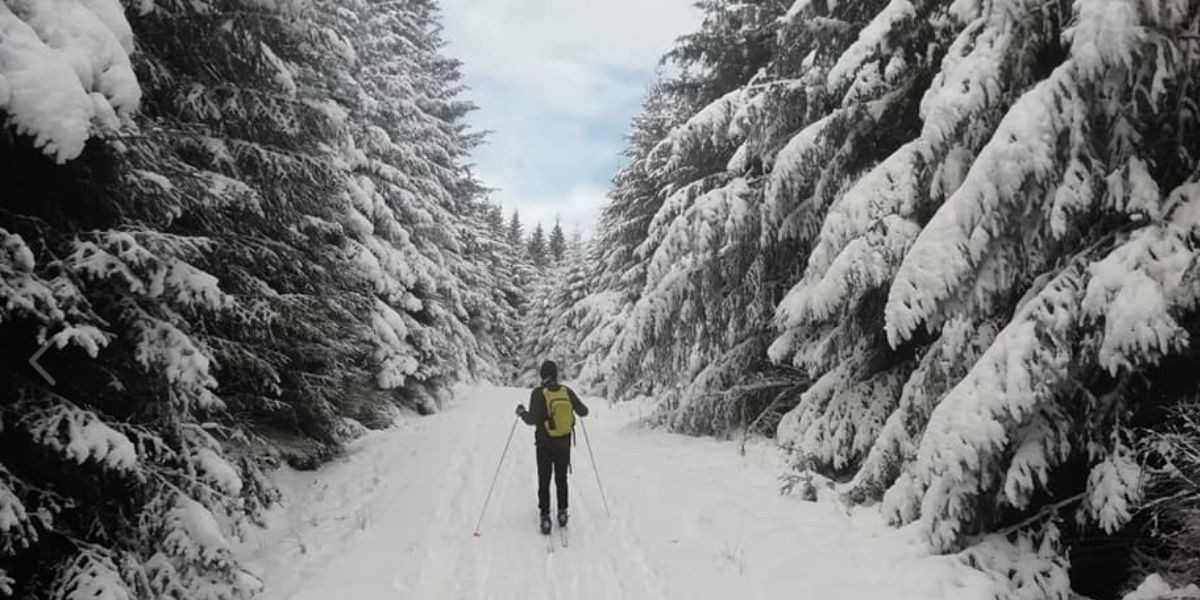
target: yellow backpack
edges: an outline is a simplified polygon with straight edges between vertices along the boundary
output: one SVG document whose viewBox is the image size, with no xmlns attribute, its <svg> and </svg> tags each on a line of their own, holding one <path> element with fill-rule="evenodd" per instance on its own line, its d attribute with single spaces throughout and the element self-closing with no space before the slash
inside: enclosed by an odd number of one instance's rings
<svg viewBox="0 0 1200 600">
<path fill-rule="evenodd" d="M 548 419 L 544 424 L 550 437 L 562 437 L 568 435 L 573 431 L 574 421 L 574 412 L 570 397 L 566 387 L 561 385 L 555 390 L 542 388 L 543 396 L 546 402 Z"/>
</svg>

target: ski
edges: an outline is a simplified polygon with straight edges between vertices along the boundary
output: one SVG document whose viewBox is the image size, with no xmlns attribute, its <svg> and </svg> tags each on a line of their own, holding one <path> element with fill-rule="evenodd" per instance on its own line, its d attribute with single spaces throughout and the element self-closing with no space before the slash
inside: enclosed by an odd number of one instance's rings
<svg viewBox="0 0 1200 600">
<path fill-rule="evenodd" d="M 558 515 L 557 524 L 560 534 L 561 544 L 564 548 L 568 546 L 568 532 L 567 528 L 568 522 L 567 514 L 565 510 L 560 510 Z"/>
<path fill-rule="evenodd" d="M 538 531 L 544 537 L 546 541 L 546 545 L 548 553 L 552 554 L 555 549 L 554 539 L 551 531 L 547 530 L 548 531 Z"/>
<path fill-rule="evenodd" d="M 547 525 L 544 529 L 542 520 L 539 516 L 538 523 L 538 528 L 539 532 L 546 540 L 547 551 L 550 553 L 554 553 L 554 541 L 552 529 L 552 523 L 548 518 L 544 524 Z"/>
</svg>

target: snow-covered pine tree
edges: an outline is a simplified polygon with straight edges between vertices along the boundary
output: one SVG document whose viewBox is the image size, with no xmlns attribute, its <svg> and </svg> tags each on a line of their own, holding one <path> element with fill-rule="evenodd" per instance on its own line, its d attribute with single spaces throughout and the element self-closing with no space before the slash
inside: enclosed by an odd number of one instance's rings
<svg viewBox="0 0 1200 600">
<path fill-rule="evenodd" d="M 553 263 L 557 263 L 563 259 L 567 246 L 567 241 L 562 229 L 560 219 L 556 216 L 555 223 L 548 238 L 547 247 L 550 259 Z"/>
<path fill-rule="evenodd" d="M 485 221 L 492 235 L 501 238 L 506 237 L 506 230 L 503 209 L 499 203 L 491 202 L 485 212 Z"/>
<path fill-rule="evenodd" d="M 528 248 L 518 211 L 514 209 L 507 221 L 503 221 L 501 236 L 496 240 L 500 266 L 494 273 L 498 288 L 502 290 L 507 305 L 511 306 L 513 315 L 511 344 L 500 349 L 498 360 L 503 381 L 525 385 L 522 375 L 527 357 L 523 353 L 529 336 L 531 313 L 534 309 L 533 294 L 536 287 L 540 285 L 545 273 L 533 264 L 529 257 Z"/>
<path fill-rule="evenodd" d="M 159 109 L 163 80 L 144 76 L 153 53 L 139 58 L 136 77 L 124 52 L 133 49 L 135 30 L 116 3 L 33 3 L 4 6 L 5 29 L 25 36 L 13 50 L 31 54 L 5 64 L 19 69 L 7 74 L 5 125 L 2 142 L 5 164 L 15 167 L 2 227 L 6 232 L 6 309 L 0 322 L 8 342 L 0 432 L 5 512 L 0 558 L 7 593 L 31 598 L 204 596 L 218 598 L 248 597 L 258 585 L 231 558 L 228 537 L 271 496 L 228 399 L 216 395 L 221 328 L 203 325 L 244 320 L 254 311 L 225 290 L 213 274 L 217 242 L 204 226 L 224 210 L 256 212 L 260 198 L 241 182 L 187 164 L 174 144 L 181 134 L 143 116 Z M 23 113 L 36 108 L 43 115 L 76 115 L 75 94 L 92 95 L 80 120 L 54 118 L 50 124 Z M 42 345 L 46 350 L 44 365 L 54 382 L 19 366 Z M 54 61 L 70 56 L 89 58 L 64 71 Z M 51 42 L 64 53 L 41 51 Z M 39 155 L 38 148 L 61 165 Z"/>
<path fill-rule="evenodd" d="M 609 383 L 607 356 L 645 281 L 646 260 L 634 252 L 647 235 L 650 223 L 661 204 L 660 188 L 666 184 L 649 160 L 651 152 L 681 117 L 681 99 L 668 92 L 664 83 L 660 82 L 650 86 L 643 99 L 642 113 L 634 118 L 626 147 L 623 153 L 626 163 L 615 175 L 609 195 L 610 201 L 602 207 L 596 241 L 593 245 L 594 263 L 600 266 L 594 291 L 583 301 L 591 307 L 592 321 L 578 324 L 584 359 L 580 374 L 594 392 L 608 396 L 617 396 L 618 387 Z"/>
<path fill-rule="evenodd" d="M 357 204 L 351 223 L 374 222 L 370 228 L 356 230 L 361 248 L 359 255 L 376 275 L 376 290 L 381 296 L 375 322 L 379 385 L 424 410 L 432 410 L 448 390 L 446 385 L 465 373 L 486 369 L 494 360 L 496 349 L 482 329 L 482 323 L 500 321 L 507 309 L 492 302 L 489 272 L 482 267 L 487 258 L 466 256 L 470 252 L 486 252 L 476 239 L 488 207 L 478 199 L 481 190 L 461 164 L 478 137 L 464 132 L 459 121 L 471 106 L 457 99 L 458 64 L 437 55 L 441 42 L 433 3 L 417 1 L 402 3 L 361 2 L 348 7 L 338 3 L 327 7 L 333 25 L 322 34 L 352 49 L 345 58 L 351 77 L 343 94 L 358 126 L 345 155 L 356 175 L 350 192 Z M 374 231 L 387 239 L 383 245 L 369 241 Z"/>
<path fill-rule="evenodd" d="M 507 240 L 512 247 L 517 248 L 522 247 L 522 242 L 524 238 L 524 229 L 519 216 L 519 212 L 515 208 L 508 222 L 506 233 Z"/>
<path fill-rule="evenodd" d="M 650 223 L 661 204 L 660 189 L 667 184 L 649 161 L 651 152 L 681 118 L 680 100 L 667 91 L 665 84 L 657 82 L 647 90 L 642 105 L 642 113 L 633 119 L 626 149 L 622 152 L 626 163 L 614 177 L 609 195 L 610 201 L 602 207 L 597 237 L 602 259 L 601 277 L 605 288 L 640 291 L 645 261 L 638 258 L 634 251 L 646 237 Z M 630 279 L 619 286 L 621 279 Z"/>
<path fill-rule="evenodd" d="M 378 279 L 376 287 L 383 303 L 376 319 L 378 383 L 423 410 L 432 410 L 447 391 L 446 385 L 461 374 L 490 370 L 503 344 L 488 333 L 513 328 L 512 306 L 493 290 L 504 283 L 493 283 L 494 271 L 485 267 L 493 250 L 481 236 L 490 207 L 478 199 L 481 189 L 460 165 L 465 154 L 477 141 L 477 136 L 464 132 L 459 121 L 471 105 L 456 100 L 458 64 L 436 55 L 440 45 L 433 6 L 427 2 L 399 3 L 365 3 L 352 10 L 339 4 L 328 9 L 334 24 L 324 35 L 341 41 L 364 38 L 367 43 L 348 55 L 351 89 L 343 93 L 357 122 L 364 123 L 345 153 L 357 176 L 351 194 L 358 202 L 351 224 L 376 221 L 372 228 L 388 239 L 388 244 L 369 243 L 371 230 L 350 226 L 363 239 L 359 254 Z M 361 38 L 364 27 L 378 34 Z"/>
<path fill-rule="evenodd" d="M 918 449 L 916 463 L 888 493 L 889 504 L 911 519 L 910 502 L 920 502 L 919 518 L 936 546 L 960 548 L 968 535 L 1016 521 L 1042 504 L 1078 506 L 1076 528 L 1114 534 L 1128 522 L 1145 495 L 1131 418 L 1151 408 L 1140 402 L 1140 383 L 1160 362 L 1189 347 L 1192 334 L 1178 320 L 1196 310 L 1196 262 L 1194 208 L 1196 167 L 1195 118 L 1185 99 L 1200 56 L 1185 36 L 1200 22 L 1200 9 L 1187 3 L 1163 4 L 1077 2 L 1062 34 L 1064 59 L 1015 101 L 954 190 L 924 227 L 896 272 L 885 311 L 891 343 L 903 343 L 919 324 L 935 331 L 944 315 L 989 316 L 1012 305 L 1014 287 L 1029 298 L 963 380 L 953 387 L 936 407 Z M 1043 510 L 1021 535 L 1053 537 L 1054 514 Z M 1065 588 L 1047 584 L 1039 593 L 1066 595 Z M 1089 578 L 1080 578 L 1081 591 L 1091 592 Z M 1162 60 L 1142 62 L 1140 56 L 1162 56 Z M 1087 561 L 1086 545 L 1074 554 Z M 1029 283 L 1020 276 L 1042 274 Z"/>
<path fill-rule="evenodd" d="M 767 191 L 769 226 L 778 240 L 807 255 L 807 266 L 778 306 L 777 322 L 784 334 L 772 344 L 772 359 L 789 361 L 820 381 L 824 395 L 807 393 L 785 421 L 784 442 L 796 445 L 796 462 L 844 475 L 858 468 L 894 407 L 902 404 L 905 410 L 921 407 L 923 388 L 914 388 L 911 399 L 902 400 L 903 385 L 915 365 L 911 349 L 894 350 L 883 341 L 880 304 L 889 269 L 893 269 L 920 226 L 903 219 L 928 213 L 925 197 L 954 182 L 956 162 L 973 151 L 971 126 L 986 127 L 987 113 L 962 101 L 977 97 L 953 98 L 963 104 L 940 107 L 932 91 L 951 84 L 932 77 L 952 41 L 945 25 L 955 20 L 951 5 L 861 2 L 841 5 L 828 17 L 810 6 L 791 14 L 796 42 L 807 47 L 794 84 L 787 83 L 812 111 L 775 159 Z M 920 111 L 953 117 L 942 129 L 968 128 L 962 138 L 937 137 L 939 129 L 919 120 Z M 859 24 L 839 35 L 824 35 L 826 18 Z M 919 436 L 921 413 L 905 413 Z M 1021 52 L 1009 55 L 1019 68 L 1026 70 Z M 1019 86 L 1026 75 L 1012 77 L 1011 84 Z M 968 145 L 951 153 L 953 143 Z M 902 428 L 891 427 L 887 434 L 901 433 Z M 903 143 L 919 133 L 918 141 Z M 969 360 L 970 353 L 953 356 Z"/>
<path fill-rule="evenodd" d="M 523 324 L 518 383 L 522 385 L 535 385 L 539 382 L 538 370 L 542 361 L 548 359 L 556 361 L 560 368 L 560 379 L 573 380 L 580 374 L 586 356 L 582 338 L 585 328 L 580 326 L 590 318 L 590 305 L 583 302 L 590 292 L 594 276 L 588 261 L 588 247 L 580 238 L 565 244 L 563 259 L 552 266 L 533 288 L 530 298 L 530 308 Z"/>
<path fill-rule="evenodd" d="M 494 343 L 480 323 L 505 319 L 490 281 L 469 277 L 487 271 L 488 245 L 464 234 L 481 228 L 485 209 L 461 160 L 474 139 L 458 122 L 469 106 L 456 101 L 455 65 L 437 55 L 436 16 L 428 2 L 378 5 L 382 25 L 352 38 L 327 35 L 356 14 L 318 3 L 143 2 L 128 14 L 114 1 L 83 2 L 5 2 L 0 7 L 2 70 L 0 157 L 13 171 L 0 221 L 4 369 L 0 371 L 0 515 L 0 567 L 0 594 L 34 598 L 249 597 L 259 585 L 232 558 L 229 539 L 275 495 L 260 470 L 283 450 L 309 464 L 361 429 L 349 419 L 385 416 L 392 398 L 364 393 L 378 383 L 381 312 L 403 324 L 361 248 L 397 247 L 407 261 L 440 266 L 412 295 L 421 306 L 396 304 L 423 327 L 390 347 L 417 348 L 413 402 L 429 404 L 450 379 L 489 361 Z M 425 111 L 399 129 L 381 132 L 412 143 L 392 157 L 367 144 L 376 123 L 352 101 L 395 84 L 404 115 Z M 354 217 L 363 183 L 357 158 L 396 180 L 394 206 L 378 202 L 366 229 Z M 379 73 L 356 72 L 352 56 L 377 44 L 416 47 Z M 45 342 L 42 363 L 53 383 L 24 365 Z M 346 152 L 358 142 L 375 154 Z"/>
<path fill-rule="evenodd" d="M 508 242 L 508 230 L 499 204 L 491 204 L 486 219 L 488 235 L 479 237 L 479 252 L 483 260 L 472 260 L 472 264 L 482 264 L 487 270 L 489 280 L 483 283 L 500 311 L 480 326 L 486 329 L 495 349 L 495 363 L 500 381 L 511 381 L 518 366 L 522 341 L 521 316 L 526 307 L 527 297 L 517 272 L 520 264 L 520 246 L 514 247 Z"/>
<path fill-rule="evenodd" d="M 474 254 L 462 244 L 482 228 L 482 215 L 488 205 L 480 199 L 483 189 L 465 167 L 468 152 L 481 140 L 480 135 L 468 131 L 461 119 L 474 107 L 457 96 L 462 91 L 458 61 L 440 56 L 439 51 L 444 46 L 436 3 L 431 0 L 412 0 L 408 8 L 416 14 L 423 33 L 416 89 L 419 93 L 414 101 L 422 110 L 424 124 L 409 131 L 408 136 L 419 143 L 420 153 L 434 177 L 431 183 L 443 190 L 437 193 L 418 187 L 437 201 L 441 210 L 413 211 L 409 214 L 420 242 L 428 241 L 427 254 L 445 262 L 450 270 L 439 291 L 437 311 L 430 307 L 425 312 L 437 318 L 437 328 L 449 337 L 429 363 L 438 367 L 425 381 L 442 397 L 449 393 L 449 385 L 458 379 L 490 371 L 496 355 L 495 344 L 481 324 L 501 322 L 509 308 L 491 298 L 491 291 L 497 286 L 486 266 L 488 258 Z"/>
<path fill-rule="evenodd" d="M 461 230 L 463 242 L 463 260 L 459 278 L 463 287 L 463 306 L 466 310 L 465 321 L 472 338 L 478 342 L 478 350 L 466 367 L 468 375 L 495 379 L 509 374 L 505 364 L 516 353 L 519 336 L 517 330 L 522 291 L 517 288 L 513 262 L 505 239 L 490 228 L 486 219 L 486 213 L 478 213 L 472 208 Z"/>
<path fill-rule="evenodd" d="M 531 233 L 527 242 L 527 254 L 534 267 L 540 270 L 546 269 L 550 264 L 544 229 L 539 221 Z"/>
<path fill-rule="evenodd" d="M 615 183 L 613 215 L 634 212 L 633 207 L 658 207 L 633 253 L 637 260 L 621 259 L 626 273 L 609 275 L 610 288 L 632 290 L 630 305 L 604 366 L 598 370 L 618 395 L 652 392 L 674 411 L 673 425 L 695 432 L 727 431 L 731 427 L 757 420 L 766 408 L 776 409 L 778 394 L 803 379 L 790 369 L 770 366 L 763 353 L 772 336 L 770 321 L 777 285 L 769 282 L 769 264 L 778 257 L 760 252 L 763 163 L 761 156 L 749 154 L 748 135 L 756 109 L 736 86 L 748 84 L 771 63 L 775 30 L 783 9 L 774 3 L 712 3 L 699 35 L 688 36 L 670 57 L 682 64 L 684 76 L 658 88 L 673 98 L 647 105 L 668 115 L 696 111 L 673 128 L 649 122 L 646 131 L 660 134 L 643 159 L 634 159 Z M 628 227 L 615 218 L 605 224 Z"/>
<path fill-rule="evenodd" d="M 744 404 L 739 377 L 767 359 L 797 371 L 791 386 L 772 376 L 771 405 L 794 406 L 777 428 L 780 442 L 792 448 L 796 466 L 841 479 L 850 499 L 880 498 L 898 523 L 917 519 L 937 549 L 955 551 L 1009 587 L 1013 597 L 1067 597 L 1071 568 L 1079 592 L 1115 594 L 1132 549 L 1174 545 L 1137 508 L 1171 505 L 1176 520 L 1192 506 L 1150 490 L 1180 490 L 1179 470 L 1145 468 L 1179 460 L 1169 445 L 1142 442 L 1173 431 L 1164 418 L 1194 397 L 1197 378 L 1174 367 L 1194 351 L 1197 262 L 1192 207 L 1197 168 L 1195 83 L 1200 45 L 1194 42 L 1200 6 L 1185 1 L 969 2 L 850 0 L 834 3 L 798 1 L 788 8 L 741 2 L 709 2 L 703 29 L 672 54 L 701 64 L 670 82 L 681 115 L 617 180 L 599 238 L 617 240 L 623 228 L 646 232 L 641 240 L 606 247 L 607 267 L 593 299 L 618 298 L 606 361 L 586 372 L 621 397 L 652 391 L 671 409 L 673 426 L 716 432 L 743 421 L 719 417 Z M 1172 392 L 1148 396 L 1146 385 L 1169 377 Z M 644 231 L 632 225 L 639 208 L 654 214 Z M 1103 543 L 1123 549 L 1101 558 Z M 713 323 L 736 335 L 714 336 Z"/>
</svg>

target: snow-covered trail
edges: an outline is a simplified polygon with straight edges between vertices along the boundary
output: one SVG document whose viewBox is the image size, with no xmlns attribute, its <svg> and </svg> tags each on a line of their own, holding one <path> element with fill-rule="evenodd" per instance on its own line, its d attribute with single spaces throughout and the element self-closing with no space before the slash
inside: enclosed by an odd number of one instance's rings
<svg viewBox="0 0 1200 600">
<path fill-rule="evenodd" d="M 463 389 L 459 399 L 437 416 L 404 421 L 398 428 L 364 437 L 343 459 L 317 473 L 280 472 L 278 480 L 290 501 L 270 515 L 268 530 L 253 533 L 238 551 L 264 583 L 266 599 L 501 598 L 666 598 L 789 597 L 889 599 L 988 598 L 988 585 L 981 575 L 948 557 L 930 557 L 909 531 L 887 528 L 869 509 L 849 513 L 835 502 L 808 503 L 777 494 L 778 453 L 768 445 L 755 445 L 742 457 L 732 444 L 631 427 L 637 406 L 608 407 L 602 399 L 587 400 L 593 411 L 586 421 L 612 515 L 606 515 L 582 436 L 572 454 L 570 547 L 548 552 L 545 539 L 536 530 L 535 470 L 531 428 L 519 423 L 478 538 L 471 535 L 514 417 L 514 405 L 528 401 L 528 391 L 508 388 Z"/>
</svg>

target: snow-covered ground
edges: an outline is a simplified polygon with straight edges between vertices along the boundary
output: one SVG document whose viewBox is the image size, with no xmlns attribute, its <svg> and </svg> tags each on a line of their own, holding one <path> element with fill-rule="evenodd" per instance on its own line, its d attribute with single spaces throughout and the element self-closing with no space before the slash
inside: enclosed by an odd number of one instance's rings
<svg viewBox="0 0 1200 600">
<path fill-rule="evenodd" d="M 528 400 L 528 390 L 505 388 L 463 389 L 456 401 L 439 415 L 405 421 L 389 431 L 374 432 L 356 443 L 345 457 L 314 474 L 283 470 L 276 475 L 288 503 L 269 515 L 270 528 L 253 532 L 238 551 L 266 585 L 265 598 L 372 600 L 386 598 L 691 598 L 952 599 L 991 598 L 987 580 L 952 557 L 931 556 L 910 530 L 888 529 L 870 509 L 848 510 L 833 501 L 811 503 L 778 494 L 779 453 L 767 444 L 751 445 L 743 457 L 732 443 L 669 434 L 632 425 L 640 408 L 629 404 L 611 408 L 601 399 L 588 400 L 593 412 L 585 420 L 612 515 L 606 515 L 582 435 L 572 455 L 570 546 L 551 553 L 536 527 L 535 475 L 532 428 L 519 424 L 478 537 L 471 535 L 514 418 L 513 407 Z"/>
</svg>

